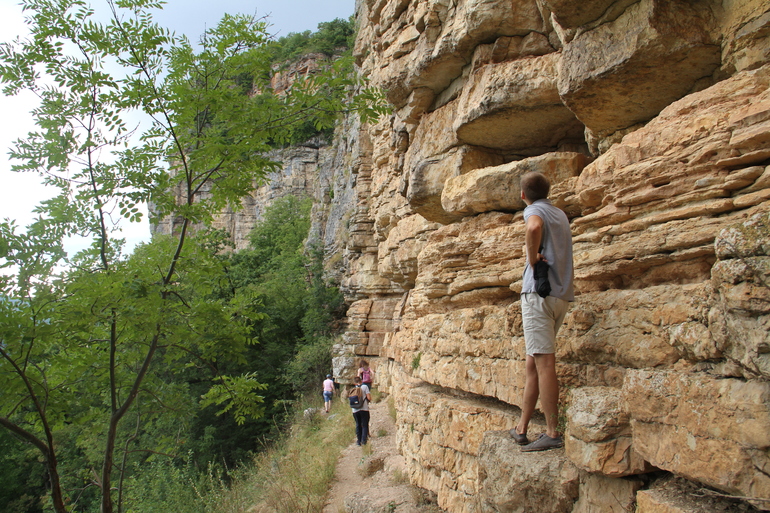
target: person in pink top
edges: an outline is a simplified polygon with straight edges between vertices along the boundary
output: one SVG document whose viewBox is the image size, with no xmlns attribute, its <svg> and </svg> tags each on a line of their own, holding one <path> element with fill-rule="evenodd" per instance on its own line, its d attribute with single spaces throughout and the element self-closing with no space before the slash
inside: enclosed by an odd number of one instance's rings
<svg viewBox="0 0 770 513">
<path fill-rule="evenodd" d="M 331 407 L 331 403 L 335 388 L 334 382 L 331 374 L 328 374 L 323 382 L 323 395 L 325 404 L 324 405 L 324 409 L 325 413 L 329 413 Z"/>
</svg>

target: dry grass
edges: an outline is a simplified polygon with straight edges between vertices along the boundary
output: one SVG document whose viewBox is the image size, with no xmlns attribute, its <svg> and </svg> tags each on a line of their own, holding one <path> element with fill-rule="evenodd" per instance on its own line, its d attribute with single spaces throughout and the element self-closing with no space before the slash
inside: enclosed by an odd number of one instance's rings
<svg viewBox="0 0 770 513">
<path fill-rule="evenodd" d="M 388 413 L 394 422 L 395 423 L 397 419 L 397 411 L 395 405 L 395 400 L 393 396 L 391 394 L 390 398 L 389 396 L 387 401 L 388 409 Z"/>
<path fill-rule="evenodd" d="M 343 448 L 349 444 L 351 437 L 349 410 L 341 401 L 334 401 L 331 414 L 319 414 L 307 419 L 298 414 L 291 433 L 272 448 L 259 455 L 251 468 L 241 471 L 217 509 L 217 513 L 275 513 L 316 512 L 323 508 L 325 497 L 334 476 L 336 464 Z"/>
</svg>

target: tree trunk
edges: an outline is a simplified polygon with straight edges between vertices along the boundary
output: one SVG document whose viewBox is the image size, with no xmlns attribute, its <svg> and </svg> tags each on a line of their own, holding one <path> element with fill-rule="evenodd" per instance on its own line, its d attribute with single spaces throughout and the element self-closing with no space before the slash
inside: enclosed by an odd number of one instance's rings
<svg viewBox="0 0 770 513">
<path fill-rule="evenodd" d="M 17 425 L 5 417 L 0 417 L 0 425 L 6 428 L 26 441 L 38 448 L 42 453 L 45 459 L 45 465 L 49 475 L 53 505 L 56 513 L 67 513 L 64 502 L 58 471 L 58 464 L 56 456 L 53 450 L 53 441 L 50 435 L 50 446 L 33 434 Z"/>
</svg>

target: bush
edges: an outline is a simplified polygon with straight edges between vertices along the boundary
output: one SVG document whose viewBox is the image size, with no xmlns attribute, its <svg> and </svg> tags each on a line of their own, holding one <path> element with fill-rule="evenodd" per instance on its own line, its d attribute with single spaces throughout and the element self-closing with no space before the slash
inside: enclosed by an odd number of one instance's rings
<svg viewBox="0 0 770 513">
<path fill-rule="evenodd" d="M 215 511 L 223 495 L 227 494 L 226 477 L 222 470 L 210 463 L 206 472 L 200 472 L 192 464 L 176 465 L 170 460 L 157 461 L 145 463 L 126 484 L 124 502 L 124 510 L 128 513 L 138 513 L 166 511 L 172 511 L 176 513 L 207 513 Z"/>
<path fill-rule="evenodd" d="M 347 20 L 337 18 L 330 22 L 323 22 L 318 24 L 318 30 L 312 33 L 308 30 L 300 33 L 290 33 L 274 42 L 272 49 L 272 63 L 283 63 L 289 61 L 294 61 L 303 56 L 312 53 L 321 53 L 331 58 L 349 52 L 353 45 L 355 34 L 354 16 L 352 16 Z"/>
<path fill-rule="evenodd" d="M 228 493 L 218 498 L 217 513 L 231 513 L 247 511 L 268 511 L 276 513 L 294 513 L 298 511 L 321 511 L 330 485 L 334 477 L 336 465 L 343 448 L 350 444 L 352 433 L 352 420 L 347 407 L 340 401 L 334 401 L 331 415 L 305 420 L 301 414 L 305 404 L 299 404 L 295 411 L 295 428 L 285 431 L 286 435 L 274 446 L 260 453 L 251 467 L 233 474 L 233 485 Z"/>
<path fill-rule="evenodd" d="M 329 337 L 319 337 L 312 342 L 301 346 L 285 371 L 285 381 L 291 384 L 296 392 L 314 394 L 317 390 L 320 395 L 321 384 L 325 376 L 330 372 L 332 367 L 331 350 L 334 340 Z"/>
</svg>

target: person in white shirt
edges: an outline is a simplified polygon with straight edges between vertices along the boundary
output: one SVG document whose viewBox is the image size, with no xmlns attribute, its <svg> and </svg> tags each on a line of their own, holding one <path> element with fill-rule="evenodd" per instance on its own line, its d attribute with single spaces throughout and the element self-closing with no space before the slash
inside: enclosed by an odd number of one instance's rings
<svg viewBox="0 0 770 513">
<path fill-rule="evenodd" d="M 335 388 L 334 382 L 331 374 L 328 374 L 323 382 L 324 409 L 325 413 L 329 413 L 331 408 L 331 403 Z"/>
</svg>

